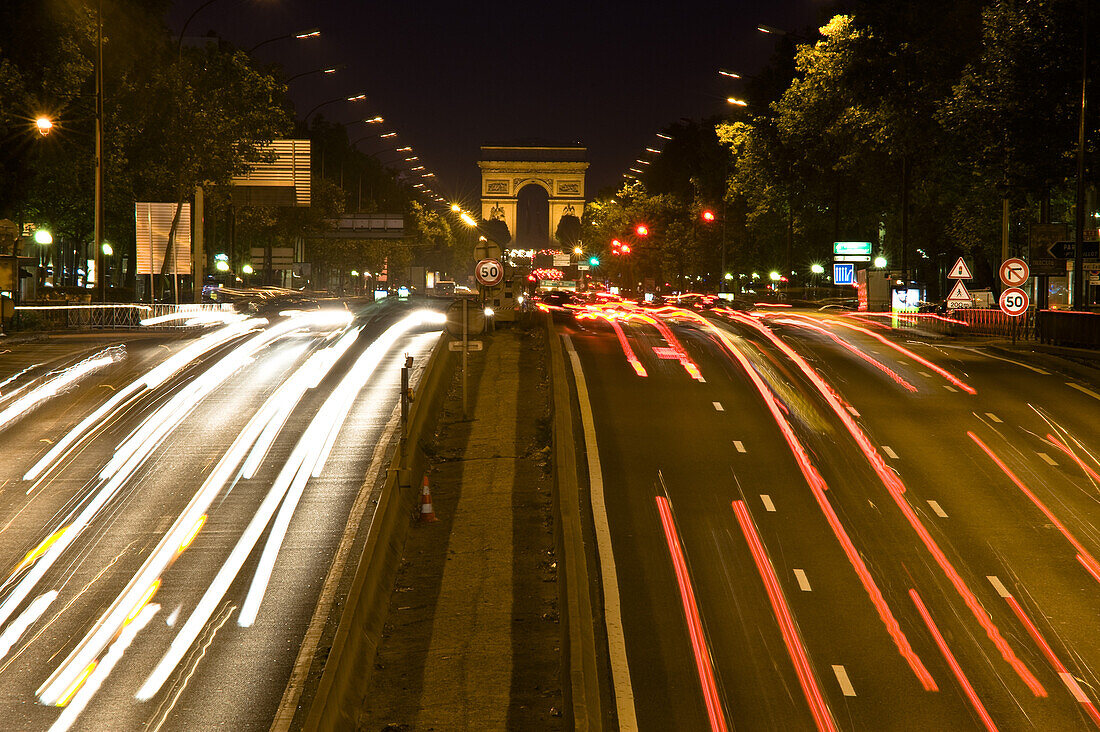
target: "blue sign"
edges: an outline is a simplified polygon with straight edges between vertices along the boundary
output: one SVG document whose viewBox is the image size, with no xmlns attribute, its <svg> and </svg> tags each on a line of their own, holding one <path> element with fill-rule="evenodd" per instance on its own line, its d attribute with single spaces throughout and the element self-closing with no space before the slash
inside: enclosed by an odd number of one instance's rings
<svg viewBox="0 0 1100 732">
<path fill-rule="evenodd" d="M 839 262 L 833 264 L 833 281 L 835 285 L 850 285 L 855 284 L 855 264 L 851 262 Z"/>
</svg>

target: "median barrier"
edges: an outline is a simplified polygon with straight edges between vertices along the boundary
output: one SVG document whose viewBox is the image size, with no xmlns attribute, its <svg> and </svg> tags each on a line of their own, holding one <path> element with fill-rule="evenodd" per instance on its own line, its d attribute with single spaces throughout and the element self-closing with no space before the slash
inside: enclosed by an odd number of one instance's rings
<svg viewBox="0 0 1100 732">
<path fill-rule="evenodd" d="M 363 700 L 369 687 L 373 666 L 388 608 L 394 580 L 427 462 L 424 444 L 431 439 L 449 386 L 456 362 L 455 354 L 446 348 L 447 336 L 442 335 L 429 359 L 409 412 L 407 438 L 399 443 L 392 459 L 321 677 L 305 718 L 304 730 L 320 732 L 356 729 Z"/>
</svg>

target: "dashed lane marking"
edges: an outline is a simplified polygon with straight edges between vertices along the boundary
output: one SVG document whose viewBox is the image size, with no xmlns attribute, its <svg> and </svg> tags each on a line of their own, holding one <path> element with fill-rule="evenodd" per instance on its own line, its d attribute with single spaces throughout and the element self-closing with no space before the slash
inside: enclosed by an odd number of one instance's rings
<svg viewBox="0 0 1100 732">
<path fill-rule="evenodd" d="M 769 495 L 765 494 L 761 494 L 761 499 L 766 511 L 775 513 L 776 509 Z"/>
<path fill-rule="evenodd" d="M 716 401 L 712 403 L 716 411 L 722 412 L 724 409 L 721 403 Z"/>
<path fill-rule="evenodd" d="M 848 407 L 847 405 L 847 410 L 854 416 L 858 418 L 860 415 L 858 411 L 854 407 L 849 405 Z"/>
<path fill-rule="evenodd" d="M 1057 466 L 1058 464 L 1056 461 L 1044 452 L 1037 452 L 1038 456 L 1049 465 L 1053 466 Z"/>
<path fill-rule="evenodd" d="M 832 669 L 837 679 L 844 696 L 855 697 L 856 693 L 844 666 L 833 664 Z"/>
<path fill-rule="evenodd" d="M 803 569 L 794 569 L 793 571 L 799 586 L 802 591 L 807 592 L 813 591 Z"/>
<path fill-rule="evenodd" d="M 1077 384 L 1070 382 L 1066 382 L 1068 386 L 1088 395 L 1095 399 L 1100 400 L 1100 394 L 1087 388 Z"/>
<path fill-rule="evenodd" d="M 958 391 L 953 387 L 945 384 L 943 387 L 950 392 L 955 393 Z"/>
<path fill-rule="evenodd" d="M 987 576 L 987 578 L 999 595 L 1003 598 L 1011 597 L 1011 594 L 999 579 L 997 576 L 992 576 Z"/>
<path fill-rule="evenodd" d="M 737 452 L 742 453 L 746 453 L 747 451 L 742 442 L 734 440 L 733 444 Z"/>
<path fill-rule="evenodd" d="M 891 459 L 898 459 L 898 455 L 891 447 L 887 445 L 883 445 L 882 448 L 886 455 Z"/>
<path fill-rule="evenodd" d="M 933 378 L 932 374 L 929 373 L 925 371 L 919 371 L 921 372 L 917 372 L 922 376 L 928 378 Z"/>
<path fill-rule="evenodd" d="M 948 514 L 944 510 L 935 500 L 929 500 L 928 504 L 937 515 L 942 518 L 947 518 Z"/>
<path fill-rule="evenodd" d="M 996 423 L 1002 423 L 1003 421 L 993 413 L 986 413 L 986 416 L 992 421 Z"/>
</svg>

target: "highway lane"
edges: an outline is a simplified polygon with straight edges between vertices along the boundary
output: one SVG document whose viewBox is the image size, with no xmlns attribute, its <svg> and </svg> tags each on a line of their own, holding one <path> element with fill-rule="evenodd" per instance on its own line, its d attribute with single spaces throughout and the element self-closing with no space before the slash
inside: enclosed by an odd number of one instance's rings
<svg viewBox="0 0 1100 732">
<path fill-rule="evenodd" d="M 671 499 L 725 718 L 747 729 L 802 728 L 814 725 L 813 694 L 829 708 L 816 722 L 847 729 L 966 728 L 986 725 L 1071 729 L 1091 724 L 1089 707 L 1073 697 L 1095 701 L 1097 583 L 1075 558 L 1078 547 L 1094 555 L 1100 545 L 1088 517 L 1095 515 L 1096 486 L 1083 467 L 1046 442 L 1045 453 L 1078 470 L 1070 473 L 1031 452 L 1010 453 L 1020 477 L 1051 493 L 1041 499 L 1067 515 L 1058 517 L 1077 548 L 967 433 L 971 432 L 996 454 L 1006 450 L 998 438 L 1010 428 L 1033 440 L 1037 422 L 1058 424 L 1059 436 L 1094 470 L 1096 411 L 1077 409 L 1062 376 L 1043 374 L 983 354 L 908 341 L 912 335 L 887 335 L 912 351 L 901 353 L 864 332 L 817 320 L 811 324 L 842 337 L 853 349 L 814 329 L 767 318 L 781 342 L 730 313 L 724 330 L 775 398 L 779 417 L 763 408 L 767 398 L 702 322 L 682 327 L 683 317 L 668 318 L 672 331 L 707 381 L 699 383 L 670 356 L 668 339 L 637 318 L 621 322 L 626 348 L 604 320 L 580 320 L 571 333 L 589 384 L 608 499 L 638 717 L 644 729 L 706 727 L 708 721 L 700 675 L 666 539 L 653 502 L 662 490 Z M 740 498 L 779 579 L 778 598 L 769 597 L 742 524 L 727 507 Z M 801 351 L 807 371 L 821 373 L 839 396 L 830 400 L 797 363 Z M 797 630 L 785 638 L 778 627 L 785 603 Z M 794 674 L 800 644 L 813 673 Z M 808 487 L 816 471 L 826 489 L 816 496 Z M 798 465 L 791 444 L 804 447 L 808 465 Z M 1059 478 L 1040 479 L 1042 470 L 1064 470 Z M 888 489 L 896 469 L 903 493 Z M 788 422 L 792 435 L 780 436 L 779 420 Z M 666 487 L 654 487 L 658 468 Z"/>
<path fill-rule="evenodd" d="M 72 524 L 110 480 L 95 477 L 127 441 L 182 399 L 185 412 L 173 429 L 151 440 L 151 451 L 10 614 L 8 627 L 49 600 L 47 589 L 60 592 L 0 661 L 0 706 L 19 729 L 42 729 L 73 716 L 74 728 L 267 729 L 279 704 L 322 585 L 373 454 L 396 408 L 399 369 L 406 351 L 422 365 L 437 336 L 438 325 L 400 322 L 412 308 L 392 307 L 372 310 L 349 328 L 340 323 L 319 324 L 262 342 L 234 367 L 219 375 L 217 365 L 240 355 L 238 349 L 280 326 L 276 322 L 239 335 L 118 411 L 26 495 L 35 482 L 8 475 L 0 507 L 7 529 L 0 534 L 0 556 L 9 557 L 12 567 L 58 528 Z M 119 364 L 119 375 L 108 367 L 27 415 L 35 420 L 4 431 L 2 436 L 23 446 L 5 466 L 5 473 L 27 470 L 52 442 L 103 401 L 107 380 L 117 393 L 163 352 L 160 362 L 195 339 L 136 353 Z M 238 444 L 255 424 L 271 424 L 272 443 L 250 477 L 239 476 Z M 252 552 L 244 548 L 238 573 L 225 573 L 224 564 L 262 505 L 271 507 L 269 520 L 257 523 Z M 3 603 L 67 536 L 67 531 L 4 586 Z M 161 663 L 174 640 L 187 626 L 197 629 L 193 642 L 175 641 L 183 650 L 177 663 Z M 254 578 L 263 576 L 261 556 L 270 541 L 275 562 L 263 593 Z M 290 497 L 301 491 L 297 506 L 268 492 L 288 473 L 297 480 L 286 482 Z M 248 596 L 263 597 L 250 627 L 239 625 Z M 163 683 L 135 699 L 155 668 L 165 668 Z M 302 371 L 327 349 L 334 355 L 326 370 Z M 73 699 L 65 711 L 42 703 L 57 691 Z M 104 622 L 113 607 L 121 607 L 121 632 Z M 270 524 L 278 526 L 286 506 L 285 540 L 276 542 Z M 203 596 L 209 598 L 210 617 L 194 612 Z M 196 509 L 190 502 L 204 490 L 210 505 Z M 286 412 L 257 423 L 262 411 L 281 408 Z M 154 565 L 158 550 L 169 559 L 161 570 Z M 103 672 L 126 650 L 94 694 Z M 213 477 L 223 471 L 229 478 L 221 486 Z M 216 574 L 223 577 L 223 586 L 212 592 Z M 292 459 L 302 464 L 301 470 L 285 468 Z M 152 576 L 160 582 L 146 598 Z M 74 670 L 79 684 L 64 676 Z M 291 386 L 305 372 L 296 393 Z"/>
</svg>

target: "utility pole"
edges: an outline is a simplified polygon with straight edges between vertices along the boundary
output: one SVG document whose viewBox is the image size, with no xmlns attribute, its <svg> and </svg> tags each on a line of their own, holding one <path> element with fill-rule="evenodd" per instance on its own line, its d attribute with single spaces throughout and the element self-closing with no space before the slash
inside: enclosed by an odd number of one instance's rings
<svg viewBox="0 0 1100 732">
<path fill-rule="evenodd" d="M 1078 310 L 1088 310 L 1087 298 L 1088 285 L 1084 270 L 1084 257 L 1083 247 L 1085 219 L 1085 186 L 1084 173 L 1085 169 L 1084 158 L 1086 110 L 1088 29 L 1088 13 L 1087 4 L 1083 17 L 1081 93 L 1077 147 L 1077 169 L 1075 215 L 1075 246 L 1073 284 L 1073 309 Z"/>
<path fill-rule="evenodd" d="M 97 10 L 97 38 L 95 86 L 95 153 L 93 257 L 96 281 L 95 286 L 96 299 L 101 303 L 105 302 L 105 274 L 103 270 L 104 259 L 102 250 L 103 230 L 103 81 L 103 2 L 99 0 Z"/>
</svg>

